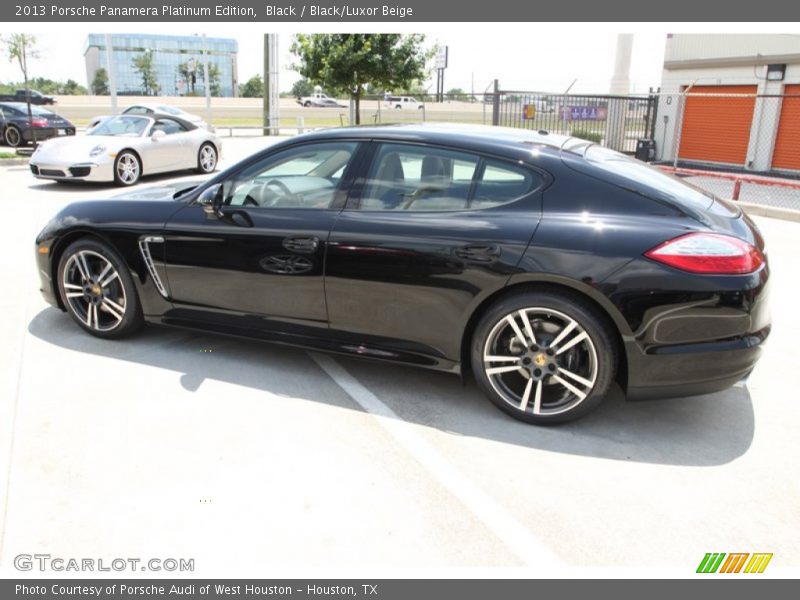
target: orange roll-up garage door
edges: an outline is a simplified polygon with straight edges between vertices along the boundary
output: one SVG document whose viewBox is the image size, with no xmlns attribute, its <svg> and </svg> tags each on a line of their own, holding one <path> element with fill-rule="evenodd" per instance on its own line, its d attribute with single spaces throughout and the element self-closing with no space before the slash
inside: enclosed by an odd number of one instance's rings
<svg viewBox="0 0 800 600">
<path fill-rule="evenodd" d="M 773 154 L 772 167 L 776 169 L 800 170 L 800 85 L 786 85 L 784 92 L 786 96 L 782 101 L 779 126 Z"/>
<path fill-rule="evenodd" d="M 686 97 L 679 152 L 679 158 L 683 159 L 740 165 L 744 165 L 746 158 L 755 103 L 755 97 L 705 96 L 695 96 L 691 94 L 755 94 L 758 86 L 694 86 Z"/>
</svg>

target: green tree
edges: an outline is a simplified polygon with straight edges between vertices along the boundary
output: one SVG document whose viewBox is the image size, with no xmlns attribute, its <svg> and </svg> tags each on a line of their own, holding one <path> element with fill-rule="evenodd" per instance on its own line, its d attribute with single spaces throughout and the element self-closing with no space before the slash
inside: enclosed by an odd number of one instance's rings
<svg viewBox="0 0 800 600">
<path fill-rule="evenodd" d="M 36 146 L 36 130 L 32 126 L 32 111 L 30 102 L 29 71 L 28 60 L 39 58 L 39 53 L 35 46 L 36 42 L 36 38 L 32 35 L 28 34 L 12 34 L 6 37 L 0 37 L 4 46 L 10 62 L 16 61 L 23 75 L 24 82 L 24 86 L 26 90 L 26 100 L 28 116 L 28 122 L 33 134 L 33 142 Z"/>
<path fill-rule="evenodd" d="M 263 98 L 263 78 L 257 74 L 252 77 L 240 87 L 240 96 L 248 98 Z"/>
<path fill-rule="evenodd" d="M 290 49 L 301 61 L 293 68 L 311 82 L 332 90 L 346 90 L 355 102 L 356 123 L 360 123 L 360 102 L 367 84 L 386 89 L 408 88 L 428 78 L 427 64 L 435 52 L 435 48 L 424 48 L 425 36 L 420 34 L 403 35 L 399 34 L 297 34 Z"/>
<path fill-rule="evenodd" d="M 75 81 L 69 78 L 65 83 L 59 85 L 59 93 L 65 95 L 86 95 L 88 92 L 86 88 Z"/>
<path fill-rule="evenodd" d="M 461 88 L 455 87 L 457 88 L 452 88 L 446 92 L 446 95 L 449 99 L 454 100 L 465 97 L 468 94 Z"/>
<path fill-rule="evenodd" d="M 188 92 L 193 95 L 195 91 L 197 62 L 194 58 L 190 60 L 179 64 L 177 68 L 179 75 L 186 83 L 188 87 Z"/>
<path fill-rule="evenodd" d="M 221 96 L 222 91 L 220 71 L 219 66 L 215 63 L 208 62 L 208 74 L 210 94 L 212 96 Z"/>
<path fill-rule="evenodd" d="M 292 86 L 291 91 L 292 96 L 297 97 L 302 97 L 309 96 L 314 93 L 314 86 L 307 78 L 302 78 L 294 83 Z"/>
<path fill-rule="evenodd" d="M 109 85 L 108 74 L 105 68 L 101 68 L 96 69 L 91 85 L 92 93 L 96 95 L 109 95 Z"/>
<path fill-rule="evenodd" d="M 155 68 L 153 64 L 153 55 L 152 51 L 146 51 L 132 58 L 132 65 L 135 71 L 140 75 L 142 82 L 142 90 L 144 95 L 156 95 L 159 90 Z"/>
</svg>

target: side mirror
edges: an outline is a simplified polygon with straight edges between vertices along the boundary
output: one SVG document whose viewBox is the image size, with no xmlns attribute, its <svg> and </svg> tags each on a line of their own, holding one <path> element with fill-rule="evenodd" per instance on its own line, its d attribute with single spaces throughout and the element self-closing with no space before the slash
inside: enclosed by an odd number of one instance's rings
<svg viewBox="0 0 800 600">
<path fill-rule="evenodd" d="M 196 200 L 196 203 L 201 206 L 207 215 L 218 217 L 221 215 L 220 210 L 222 203 L 223 191 L 221 183 L 217 183 L 202 191 Z"/>
<path fill-rule="evenodd" d="M 151 139 L 153 142 L 157 142 L 158 140 L 162 138 L 166 135 L 164 131 L 162 130 L 154 130 L 151 135 Z"/>
</svg>

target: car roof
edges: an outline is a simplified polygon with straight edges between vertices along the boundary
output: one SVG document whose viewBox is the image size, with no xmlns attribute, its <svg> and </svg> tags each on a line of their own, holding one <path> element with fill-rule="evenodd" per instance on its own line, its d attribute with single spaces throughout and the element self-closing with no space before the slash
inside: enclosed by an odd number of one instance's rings
<svg viewBox="0 0 800 600">
<path fill-rule="evenodd" d="M 335 128 L 303 134 L 303 139 L 370 139 L 392 141 L 419 142 L 459 147 L 504 155 L 513 158 L 523 158 L 534 149 L 559 155 L 562 149 L 574 151 L 576 147 L 588 143 L 569 136 L 553 134 L 543 130 L 537 130 L 492 126 L 437 123 L 425 124 L 409 124 L 373 125 Z"/>
<path fill-rule="evenodd" d="M 169 119 L 177 122 L 184 126 L 188 130 L 193 130 L 199 128 L 195 124 L 180 117 L 174 115 L 163 113 L 155 113 L 144 115 L 119 113 L 119 114 L 108 118 L 121 117 L 145 119 L 155 121 L 162 119 Z"/>
<path fill-rule="evenodd" d="M 27 102 L 0 102 L 0 107 L 6 107 L 27 112 Z M 38 105 L 31 105 L 32 112 L 42 112 L 50 113 L 54 112 Z"/>
</svg>

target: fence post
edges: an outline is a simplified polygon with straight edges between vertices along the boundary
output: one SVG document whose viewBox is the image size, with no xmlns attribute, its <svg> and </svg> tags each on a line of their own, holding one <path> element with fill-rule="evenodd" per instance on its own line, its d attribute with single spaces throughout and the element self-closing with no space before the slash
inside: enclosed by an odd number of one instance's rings
<svg viewBox="0 0 800 600">
<path fill-rule="evenodd" d="M 734 186 L 732 194 L 732 199 L 738 202 L 740 194 L 741 190 L 741 183 L 742 183 L 740 178 L 736 178 L 734 184 Z"/>
<path fill-rule="evenodd" d="M 499 125 L 500 94 L 499 93 L 499 83 L 498 79 L 494 79 L 493 90 L 494 93 L 493 98 L 492 121 L 492 125 L 496 126 Z"/>
</svg>

